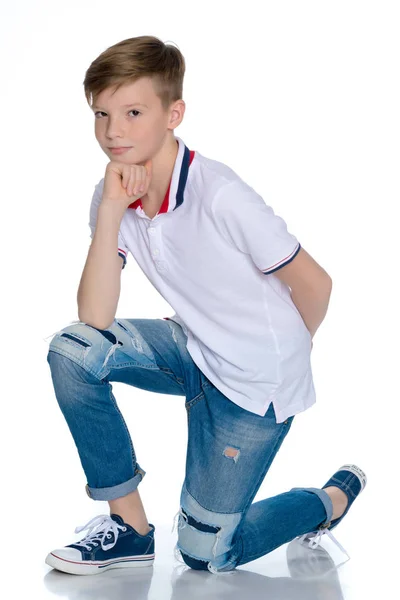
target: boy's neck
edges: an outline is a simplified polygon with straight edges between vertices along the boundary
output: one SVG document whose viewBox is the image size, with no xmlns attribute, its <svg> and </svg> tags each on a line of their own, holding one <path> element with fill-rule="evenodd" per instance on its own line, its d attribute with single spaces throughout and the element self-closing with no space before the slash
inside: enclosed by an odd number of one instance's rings
<svg viewBox="0 0 400 600">
<path fill-rule="evenodd" d="M 179 148 L 178 140 L 173 136 L 152 159 L 152 178 L 148 192 L 141 199 L 143 209 L 147 214 L 146 207 L 153 216 L 157 213 L 163 202 L 171 179 Z"/>
</svg>

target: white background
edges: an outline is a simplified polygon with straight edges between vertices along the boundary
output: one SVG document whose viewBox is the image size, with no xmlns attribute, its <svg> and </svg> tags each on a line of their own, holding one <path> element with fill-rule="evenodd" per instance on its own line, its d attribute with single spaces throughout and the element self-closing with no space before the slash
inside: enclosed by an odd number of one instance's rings
<svg viewBox="0 0 400 600">
<path fill-rule="evenodd" d="M 366 472 L 369 483 L 334 534 L 353 558 L 337 572 L 340 582 L 330 598 L 358 598 L 392 578 L 398 528 L 399 300 L 398 206 L 399 200 L 399 2 L 375 1 L 175 2 L 50 1 L 1 4 L 1 199 L 2 321 L 1 508 L 5 521 L 1 543 L 2 565 L 13 583 L 7 597 L 22 597 L 27 589 L 35 597 L 99 598 L 99 590 L 91 597 L 84 577 L 50 578 L 44 559 L 49 551 L 79 539 L 73 530 L 99 513 L 108 513 L 108 503 L 92 501 L 85 493 L 85 476 L 69 429 L 56 402 L 46 357 L 50 339 L 43 339 L 77 318 L 76 294 L 90 243 L 89 206 L 95 184 L 103 177 L 108 159 L 94 138 L 94 117 L 84 97 L 83 80 L 88 65 L 106 48 L 128 37 L 151 34 L 178 45 L 186 60 L 183 98 L 187 104 L 184 120 L 175 131 L 190 149 L 229 165 L 264 198 L 334 281 L 328 313 L 315 337 L 311 358 L 318 403 L 297 417 L 255 500 L 303 486 L 320 487 L 341 464 L 355 463 Z M 147 473 L 140 490 L 149 521 L 156 524 L 158 549 L 149 595 L 140 594 L 134 583 L 123 592 L 133 598 L 169 598 L 175 534 L 170 534 L 184 474 L 187 435 L 184 397 L 161 395 L 114 383 L 113 390 L 130 431 L 138 460 Z M 157 318 L 173 315 L 174 310 L 155 290 L 129 254 L 116 317 Z M 240 569 L 275 577 L 289 576 L 280 549 Z M 195 573 L 188 593 L 173 598 L 201 597 L 202 577 Z M 113 584 L 101 597 L 119 597 L 119 572 L 111 572 Z M 273 597 L 260 583 L 260 597 Z M 246 582 L 248 597 L 256 579 Z M 310 590 L 307 598 L 326 597 Z M 325 548 L 335 548 L 329 538 Z"/>
</svg>

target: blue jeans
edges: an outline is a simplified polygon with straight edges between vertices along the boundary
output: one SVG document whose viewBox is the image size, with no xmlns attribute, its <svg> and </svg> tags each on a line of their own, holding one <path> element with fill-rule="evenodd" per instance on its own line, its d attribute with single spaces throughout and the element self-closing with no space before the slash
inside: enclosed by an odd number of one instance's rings
<svg viewBox="0 0 400 600">
<path fill-rule="evenodd" d="M 86 492 L 94 500 L 111 500 L 135 491 L 146 472 L 139 466 L 128 429 L 114 397 L 111 382 L 120 382 L 157 393 L 184 396 L 188 427 L 188 441 L 185 476 L 180 497 L 177 548 L 186 564 L 193 568 L 213 571 L 228 571 L 258 558 L 300 535 L 314 531 L 330 521 L 333 513 L 332 501 L 326 492 L 318 488 L 297 488 L 254 503 L 254 498 L 273 460 L 290 429 L 294 416 L 277 424 L 272 403 L 263 418 L 236 405 L 220 392 L 196 366 L 186 348 L 187 338 L 180 325 L 171 320 L 155 319 L 115 319 L 110 328 L 102 331 L 79 321 L 57 332 L 50 343 L 47 357 L 57 400 L 75 442 L 87 481 Z"/>
</svg>

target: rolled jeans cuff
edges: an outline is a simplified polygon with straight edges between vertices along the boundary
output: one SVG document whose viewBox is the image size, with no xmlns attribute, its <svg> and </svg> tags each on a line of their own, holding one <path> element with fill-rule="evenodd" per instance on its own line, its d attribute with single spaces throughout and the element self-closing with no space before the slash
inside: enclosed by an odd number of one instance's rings
<svg viewBox="0 0 400 600">
<path fill-rule="evenodd" d="M 317 495 L 323 504 L 327 515 L 327 519 L 325 524 L 329 525 L 332 519 L 333 513 L 333 504 L 331 499 L 327 492 L 322 489 L 313 487 L 303 488 L 298 487 L 294 487 L 289 491 L 296 490 L 300 490 L 309 492 Z"/>
<path fill-rule="evenodd" d="M 115 486 L 100 488 L 93 488 L 86 484 L 85 488 L 88 496 L 94 500 L 106 500 L 104 501 L 113 500 L 122 497 L 136 490 L 139 484 L 145 475 L 147 473 L 137 465 L 134 477 L 125 482 Z"/>
</svg>

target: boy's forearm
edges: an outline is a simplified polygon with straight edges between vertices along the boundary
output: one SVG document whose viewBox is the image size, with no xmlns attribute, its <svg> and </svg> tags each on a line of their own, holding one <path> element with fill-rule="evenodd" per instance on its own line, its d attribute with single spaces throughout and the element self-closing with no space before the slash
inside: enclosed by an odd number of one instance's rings
<svg viewBox="0 0 400 600">
<path fill-rule="evenodd" d="M 332 281 L 328 279 L 326 285 L 321 286 L 317 289 L 299 290 L 295 290 L 291 289 L 291 296 L 294 303 L 301 315 L 307 328 L 310 332 L 312 339 L 326 315 L 329 303 L 332 287 Z"/>
<path fill-rule="evenodd" d="M 102 329 L 109 327 L 115 316 L 120 294 L 121 259 L 118 253 L 118 233 L 123 214 L 118 212 L 114 207 L 106 204 L 100 204 L 98 211 L 97 224 L 81 278 L 77 298 L 79 319 L 97 328 Z"/>
</svg>

